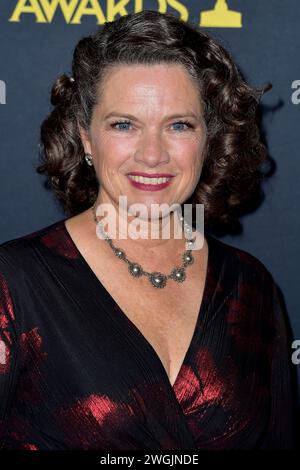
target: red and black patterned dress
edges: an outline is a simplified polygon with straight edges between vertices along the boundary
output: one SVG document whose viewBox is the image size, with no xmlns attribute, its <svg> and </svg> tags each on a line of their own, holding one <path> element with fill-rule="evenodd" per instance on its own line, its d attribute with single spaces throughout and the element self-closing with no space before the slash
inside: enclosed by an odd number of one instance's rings
<svg viewBox="0 0 300 470">
<path fill-rule="evenodd" d="M 202 302 L 193 336 L 175 383 L 171 385 L 163 365 L 154 349 L 100 282 L 77 248 L 65 226 L 63 219 L 38 231 L 0 244 L 0 449 L 52 450 L 63 449 L 127 450 L 134 449 L 154 450 L 171 449 L 280 449 L 293 447 L 290 359 L 286 336 L 286 328 L 274 280 L 267 268 L 255 256 L 206 234 L 209 250 L 208 267 Z"/>
</svg>

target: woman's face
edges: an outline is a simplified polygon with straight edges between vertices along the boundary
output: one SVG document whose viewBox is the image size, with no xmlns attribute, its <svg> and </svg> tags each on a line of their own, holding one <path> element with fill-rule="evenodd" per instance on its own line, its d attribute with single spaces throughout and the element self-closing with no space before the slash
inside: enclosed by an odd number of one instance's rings
<svg viewBox="0 0 300 470">
<path fill-rule="evenodd" d="M 206 138 L 206 130 L 197 88 L 186 72 L 183 66 L 175 64 L 157 64 L 148 66 L 139 64 L 114 66 L 106 78 L 102 90 L 101 99 L 94 108 L 91 125 L 88 133 L 80 132 L 85 151 L 93 156 L 94 167 L 100 184 L 97 202 L 112 203 L 117 209 L 120 195 L 127 196 L 127 207 L 134 203 L 144 203 L 150 216 L 151 204 L 182 204 L 193 192 L 200 177 L 203 161 L 203 154 Z M 152 179 L 144 184 L 135 184 L 128 175 L 133 173 L 150 175 L 173 175 L 166 186 L 148 184 L 157 181 Z"/>
</svg>

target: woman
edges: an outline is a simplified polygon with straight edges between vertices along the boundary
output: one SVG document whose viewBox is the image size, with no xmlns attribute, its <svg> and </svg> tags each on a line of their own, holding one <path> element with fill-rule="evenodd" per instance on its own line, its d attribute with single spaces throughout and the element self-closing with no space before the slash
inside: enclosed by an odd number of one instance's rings
<svg viewBox="0 0 300 470">
<path fill-rule="evenodd" d="M 290 448 L 293 444 L 290 374 L 285 325 L 274 281 L 266 267 L 251 254 L 221 242 L 208 233 L 207 229 L 236 226 L 240 208 L 252 198 L 259 186 L 261 164 L 267 159 L 265 146 L 260 142 L 255 113 L 262 90 L 255 90 L 244 82 L 229 54 L 208 35 L 170 15 L 143 10 L 106 24 L 93 35 L 80 40 L 74 51 L 71 78 L 63 74 L 53 86 L 51 100 L 54 108 L 41 127 L 42 163 L 36 170 L 47 176 L 56 195 L 69 217 L 28 235 L 2 244 L 0 251 L 2 368 L 0 378 L 1 448 L 36 449 L 243 449 Z M 179 212 L 168 210 L 174 203 L 180 206 L 189 201 L 205 205 L 205 236 L 200 249 L 186 250 L 184 237 L 174 237 L 180 223 Z M 120 196 L 127 196 L 128 207 L 137 202 L 148 210 L 155 204 L 165 204 L 166 210 L 150 220 L 149 213 L 140 213 L 138 220 L 154 230 L 155 237 L 122 237 L 125 214 L 132 222 L 135 214 L 120 211 Z M 116 236 L 104 224 L 97 209 L 105 204 L 116 211 Z M 161 238 L 167 220 L 172 221 L 171 237 Z M 201 241 L 201 233 L 197 229 L 195 241 Z M 110 239 L 99 236 L 101 229 Z"/>
</svg>

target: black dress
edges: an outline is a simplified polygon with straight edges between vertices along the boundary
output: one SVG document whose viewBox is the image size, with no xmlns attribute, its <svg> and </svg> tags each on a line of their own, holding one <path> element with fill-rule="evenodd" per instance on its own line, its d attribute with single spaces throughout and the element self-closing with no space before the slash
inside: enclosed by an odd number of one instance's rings
<svg viewBox="0 0 300 470">
<path fill-rule="evenodd" d="M 65 226 L 64 219 L 35 232 L 0 244 L 0 449 L 72 449 L 121 450 L 138 449 L 148 450 L 173 449 L 241 449 L 288 448 L 293 446 L 290 365 L 285 325 L 274 280 L 263 263 L 247 252 L 231 246 L 205 233 L 209 248 L 208 267 L 202 302 L 193 336 L 176 381 L 172 387 L 162 363 L 155 350 L 103 286 L 77 248 Z"/>
</svg>

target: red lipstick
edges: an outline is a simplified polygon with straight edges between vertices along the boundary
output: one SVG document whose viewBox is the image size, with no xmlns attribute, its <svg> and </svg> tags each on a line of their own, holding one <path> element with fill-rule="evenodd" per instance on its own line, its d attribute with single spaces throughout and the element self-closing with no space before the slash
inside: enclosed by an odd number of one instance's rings
<svg viewBox="0 0 300 470">
<path fill-rule="evenodd" d="M 166 174 L 151 174 L 151 177 L 149 174 L 134 172 L 128 174 L 128 178 L 132 186 L 138 189 L 146 191 L 158 191 L 164 189 L 170 185 L 172 176 L 174 175 Z M 150 178 L 150 177 L 157 178 L 171 178 L 167 181 L 159 184 L 148 184 L 136 181 L 132 179 L 131 179 L 129 175 L 138 176 L 142 176 Z"/>
<path fill-rule="evenodd" d="M 172 177 L 175 175 L 164 173 L 153 173 L 135 172 L 129 172 L 131 173 L 127 173 L 127 175 L 139 176 L 148 177 L 155 177 L 159 178 L 160 177 Z"/>
</svg>

